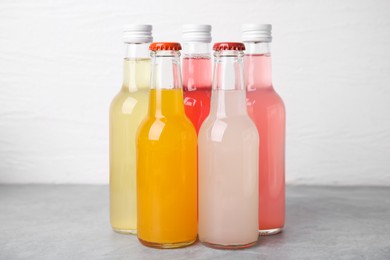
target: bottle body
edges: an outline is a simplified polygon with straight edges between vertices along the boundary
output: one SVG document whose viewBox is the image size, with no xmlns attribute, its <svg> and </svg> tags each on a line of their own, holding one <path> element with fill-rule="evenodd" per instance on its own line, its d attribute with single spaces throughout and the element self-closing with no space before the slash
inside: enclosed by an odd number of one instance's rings
<svg viewBox="0 0 390 260">
<path fill-rule="evenodd" d="M 183 101 L 183 93 L 181 85 L 179 61 L 175 58 L 164 56 L 155 58 L 153 68 L 155 75 L 150 93 L 150 105 L 148 114 L 139 130 L 137 148 L 137 174 L 138 208 L 138 239 L 145 245 L 160 248 L 173 248 L 186 246 L 195 242 L 197 235 L 197 137 L 196 132 L 191 122 L 185 115 Z M 168 84 L 166 78 L 170 77 L 175 82 L 173 87 L 163 85 Z M 169 59 L 175 60 L 173 65 Z"/>
<path fill-rule="evenodd" d="M 201 125 L 208 115 L 210 110 L 211 86 L 212 77 L 211 74 L 211 61 L 210 57 L 205 55 L 195 56 L 187 55 L 183 60 L 183 77 L 184 99 L 185 111 L 188 118 L 190 119 L 198 133 Z"/>
<path fill-rule="evenodd" d="M 248 113 L 256 125 L 258 130 L 261 142 L 259 149 L 259 231 L 261 235 L 275 234 L 279 232 L 283 229 L 285 221 L 285 109 L 283 101 L 274 90 L 272 85 L 271 66 L 271 57 L 267 50 L 263 53 L 257 52 L 250 54 L 246 54 L 244 58 L 244 72 L 247 84 L 247 105 Z M 259 45 L 268 43 L 256 43 Z"/>
<path fill-rule="evenodd" d="M 124 71 L 125 77 L 124 84 L 121 90 L 112 102 L 110 109 L 110 220 L 113 230 L 123 233 L 136 233 L 137 221 L 136 191 L 136 134 L 138 127 L 146 115 L 148 108 L 148 102 L 150 79 L 150 69 L 151 59 L 146 59 L 126 58 L 124 61 Z"/>
<path fill-rule="evenodd" d="M 197 146 L 196 135 L 190 121 L 182 116 L 167 116 L 162 118 L 150 117 L 143 124 L 138 137 L 138 154 L 139 220 L 138 236 L 145 242 L 159 244 L 163 247 L 181 243 L 191 243 L 196 239 L 197 227 L 197 214 L 196 205 L 197 201 L 196 150 Z M 183 102 L 181 90 L 150 90 L 151 102 L 155 101 L 157 96 L 161 96 L 161 102 L 171 103 Z"/>
<path fill-rule="evenodd" d="M 246 94 L 244 89 L 241 85 L 242 66 L 240 58 L 228 57 L 216 58 L 214 81 L 211 102 L 211 109 L 209 115 L 202 125 L 198 136 L 199 190 L 199 238 L 202 243 L 212 247 L 229 249 L 249 247 L 257 243 L 258 235 L 258 153 L 259 139 L 256 127 L 247 113 L 245 100 Z M 226 79 L 227 74 L 234 74 L 231 79 Z"/>
<path fill-rule="evenodd" d="M 199 238 L 202 242 L 210 244 L 215 247 L 223 247 L 230 248 L 250 246 L 257 241 L 258 209 L 258 187 L 257 182 L 258 174 L 258 147 L 259 143 L 257 131 L 249 117 L 245 114 L 232 117 L 221 117 L 213 113 L 206 120 L 202 126 L 199 135 L 199 234 Z M 231 90 L 224 93 L 216 93 L 219 91 L 213 91 L 212 98 L 212 103 L 223 94 L 225 101 L 225 105 L 233 107 L 238 100 L 246 100 L 244 91 Z"/>
</svg>

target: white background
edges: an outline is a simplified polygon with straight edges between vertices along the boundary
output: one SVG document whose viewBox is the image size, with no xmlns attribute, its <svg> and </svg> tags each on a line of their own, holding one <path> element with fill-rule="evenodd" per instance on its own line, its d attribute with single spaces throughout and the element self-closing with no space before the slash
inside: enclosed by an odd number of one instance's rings
<svg viewBox="0 0 390 260">
<path fill-rule="evenodd" d="M 273 23 L 273 63 L 275 88 L 285 101 L 287 112 L 287 182 L 291 184 L 348 185 L 390 185 L 390 1 L 357 0 L 339 1 L 257 1 L 251 0 L 231 1 L 196 0 L 192 2 L 175 0 L 155 1 L 104 1 L 100 0 L 74 1 L 23 1 L 1 0 L 0 5 L 0 183 L 108 183 L 108 110 L 110 102 L 121 86 L 123 46 L 121 40 L 122 25 L 126 23 L 150 23 L 154 25 L 155 41 L 179 41 L 181 23 L 212 23 L 214 41 L 240 41 L 240 24 L 245 23 Z"/>
</svg>

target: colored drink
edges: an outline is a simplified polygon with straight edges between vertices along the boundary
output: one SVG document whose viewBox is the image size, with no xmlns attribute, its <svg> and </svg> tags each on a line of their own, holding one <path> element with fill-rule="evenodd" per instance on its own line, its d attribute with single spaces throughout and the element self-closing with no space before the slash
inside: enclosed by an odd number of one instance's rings
<svg viewBox="0 0 390 260">
<path fill-rule="evenodd" d="M 258 235 L 258 151 L 259 141 L 257 129 L 247 113 L 246 104 L 246 95 L 242 79 L 242 70 L 243 44 L 237 43 L 214 44 L 216 50 L 214 84 L 212 93 L 210 114 L 201 127 L 198 138 L 199 164 L 199 240 L 210 247 L 232 249 L 249 247 L 257 243 Z"/>
<path fill-rule="evenodd" d="M 244 39 L 247 51 L 244 60 L 244 72 L 247 90 L 247 106 L 248 112 L 258 129 L 261 142 L 259 150 L 259 230 L 261 235 L 266 235 L 275 234 L 279 232 L 283 229 L 285 221 L 285 109 L 283 101 L 273 89 L 271 67 L 271 56 L 269 47 L 271 27 L 266 25 L 250 25 L 245 29 L 253 33 L 246 38 L 244 33 Z M 252 32 L 258 32 L 257 36 Z"/>
<path fill-rule="evenodd" d="M 148 101 L 150 81 L 150 72 L 151 60 L 148 56 L 148 45 L 142 42 L 151 40 L 151 36 L 144 38 L 138 38 L 134 39 L 134 33 L 142 29 L 151 34 L 151 26 L 141 25 L 130 25 L 125 33 L 126 51 L 126 57 L 124 60 L 124 78 L 123 85 L 120 91 L 111 103 L 110 114 L 110 220 L 113 230 L 118 232 L 135 234 L 137 225 L 136 184 L 136 134 L 138 127 L 146 115 L 148 107 Z"/>
<path fill-rule="evenodd" d="M 208 116 L 210 109 L 211 87 L 211 62 L 209 58 L 183 58 L 183 79 L 186 84 L 184 86 L 184 100 L 185 110 L 186 114 L 193 124 L 197 132 L 199 132 L 200 127 L 204 120 Z"/>
<path fill-rule="evenodd" d="M 137 165 L 138 213 L 138 239 L 145 245 L 160 248 L 171 248 L 187 246 L 195 242 L 197 234 L 197 165 L 196 161 L 197 145 L 196 131 L 190 121 L 185 115 L 183 101 L 183 94 L 180 77 L 179 44 L 167 43 L 153 43 L 150 48 L 153 52 L 152 83 L 150 94 L 148 115 L 139 130 L 137 148 L 138 148 Z"/>
</svg>

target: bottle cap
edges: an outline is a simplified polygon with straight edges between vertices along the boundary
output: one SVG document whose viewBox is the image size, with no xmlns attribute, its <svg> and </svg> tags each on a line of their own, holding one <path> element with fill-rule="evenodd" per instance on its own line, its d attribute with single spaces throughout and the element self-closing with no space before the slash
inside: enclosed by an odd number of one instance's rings
<svg viewBox="0 0 390 260">
<path fill-rule="evenodd" d="M 272 30 L 272 25 L 270 24 L 243 24 L 242 27 L 242 40 L 245 42 L 271 42 L 272 40 L 271 32 Z"/>
<path fill-rule="evenodd" d="M 212 27 L 211 25 L 203 24 L 186 24 L 182 26 L 182 41 L 185 42 L 197 42 L 210 43 L 212 40 L 211 33 Z"/>
<path fill-rule="evenodd" d="M 142 24 L 128 24 L 123 27 L 123 41 L 126 43 L 146 43 L 151 42 L 153 41 L 152 32 L 152 25 Z"/>
<path fill-rule="evenodd" d="M 181 50 L 181 46 L 180 43 L 176 42 L 154 42 L 150 44 L 149 49 L 149 50 L 154 51 L 164 51 L 169 50 L 176 51 Z"/>
<path fill-rule="evenodd" d="M 245 46 L 243 43 L 239 42 L 219 42 L 214 44 L 213 49 L 214 51 L 229 50 L 234 50 L 241 51 L 245 50 Z"/>
</svg>

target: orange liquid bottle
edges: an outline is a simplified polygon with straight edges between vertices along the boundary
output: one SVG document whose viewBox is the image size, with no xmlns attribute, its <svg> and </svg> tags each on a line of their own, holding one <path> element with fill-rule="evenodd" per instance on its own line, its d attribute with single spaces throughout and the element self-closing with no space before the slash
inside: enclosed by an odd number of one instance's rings
<svg viewBox="0 0 390 260">
<path fill-rule="evenodd" d="M 137 155 L 137 194 L 138 216 L 138 237 L 142 244 L 153 247 L 162 248 L 173 248 L 186 246 L 195 242 L 197 235 L 197 134 L 192 124 L 185 114 L 180 69 L 179 51 L 182 47 L 177 43 L 153 43 L 150 47 L 152 54 L 152 75 L 148 114 L 138 130 Z"/>
</svg>

